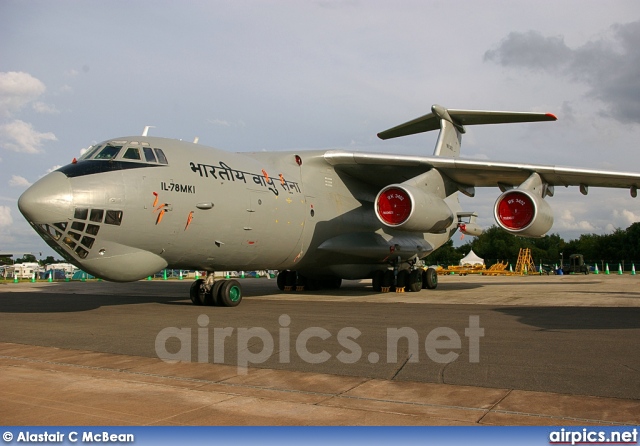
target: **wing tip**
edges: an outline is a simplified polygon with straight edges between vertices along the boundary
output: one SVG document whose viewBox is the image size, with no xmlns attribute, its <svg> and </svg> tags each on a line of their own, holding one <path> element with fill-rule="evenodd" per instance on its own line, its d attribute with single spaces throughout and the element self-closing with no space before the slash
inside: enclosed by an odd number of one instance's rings
<svg viewBox="0 0 640 446">
<path fill-rule="evenodd" d="M 549 120 L 556 121 L 557 119 L 557 117 L 552 113 L 546 113 L 545 115 L 551 119 Z"/>
</svg>

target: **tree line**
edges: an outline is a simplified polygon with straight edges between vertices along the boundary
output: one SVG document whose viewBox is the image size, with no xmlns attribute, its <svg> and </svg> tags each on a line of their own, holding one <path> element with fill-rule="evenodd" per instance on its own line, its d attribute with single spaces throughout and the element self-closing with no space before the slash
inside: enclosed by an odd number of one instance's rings
<svg viewBox="0 0 640 446">
<path fill-rule="evenodd" d="M 23 257 L 19 257 L 14 260 L 10 257 L 0 257 L 0 265 L 8 265 L 24 263 L 38 263 L 42 266 L 50 264 L 65 262 L 62 260 L 56 259 L 52 256 L 48 256 L 44 259 L 38 260 L 35 255 L 31 254 L 24 254 Z"/>
<path fill-rule="evenodd" d="M 486 230 L 479 236 L 475 237 L 458 247 L 454 247 L 452 239 L 432 254 L 425 260 L 430 264 L 451 265 L 457 265 L 462 258 L 468 254 L 471 249 L 480 257 L 484 259 L 487 267 L 502 260 L 515 265 L 521 248 L 530 248 L 536 266 L 541 263 L 551 265 L 560 264 L 562 258 L 566 264 L 571 254 L 582 254 L 586 262 L 590 264 L 598 264 L 599 269 L 604 264 L 616 265 L 623 262 L 627 270 L 631 268 L 632 262 L 640 267 L 640 222 L 636 222 L 625 229 L 617 229 L 611 233 L 602 235 L 594 234 L 583 234 L 577 239 L 566 241 L 557 234 L 546 235 L 540 238 L 528 238 L 515 236 L 508 233 L 494 225 Z"/>
</svg>

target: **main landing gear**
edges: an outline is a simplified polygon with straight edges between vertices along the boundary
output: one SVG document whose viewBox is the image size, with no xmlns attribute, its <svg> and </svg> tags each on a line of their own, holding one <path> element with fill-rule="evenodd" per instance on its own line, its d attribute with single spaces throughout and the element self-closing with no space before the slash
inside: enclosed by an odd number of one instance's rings
<svg viewBox="0 0 640 446">
<path fill-rule="evenodd" d="M 233 307 L 239 305 L 242 300 L 242 289 L 240 283 L 234 279 L 214 280 L 214 273 L 210 272 L 205 279 L 199 279 L 193 282 L 190 288 L 190 298 L 194 305 L 218 306 Z"/>
<path fill-rule="evenodd" d="M 372 281 L 374 291 L 381 292 L 388 292 L 393 291 L 401 293 L 407 290 L 411 292 L 417 292 L 423 289 L 436 289 L 438 282 L 438 278 L 436 270 L 432 268 L 423 269 L 420 268 L 412 270 L 397 270 L 376 271 L 373 275 Z"/>
<path fill-rule="evenodd" d="M 339 289 L 342 283 L 342 279 L 335 276 L 320 278 L 310 278 L 300 274 L 295 271 L 285 270 L 279 273 L 276 278 L 278 288 L 282 291 L 313 291 L 321 289 Z"/>
</svg>

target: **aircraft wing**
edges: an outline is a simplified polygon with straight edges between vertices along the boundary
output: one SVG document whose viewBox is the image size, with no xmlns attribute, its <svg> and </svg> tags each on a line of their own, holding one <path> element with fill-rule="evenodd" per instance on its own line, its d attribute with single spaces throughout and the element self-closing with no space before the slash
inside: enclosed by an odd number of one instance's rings
<svg viewBox="0 0 640 446">
<path fill-rule="evenodd" d="M 443 173 L 463 187 L 486 187 L 517 186 L 524 182 L 532 173 L 537 172 L 547 184 L 554 186 L 586 186 L 631 189 L 632 196 L 640 185 L 640 173 L 608 171 L 546 165 L 485 161 L 456 158 L 428 157 L 352 152 L 333 150 L 325 153 L 324 157 L 327 162 L 335 167 L 337 171 L 345 173 L 366 183 L 381 187 L 391 184 L 403 182 L 434 168 Z"/>
</svg>

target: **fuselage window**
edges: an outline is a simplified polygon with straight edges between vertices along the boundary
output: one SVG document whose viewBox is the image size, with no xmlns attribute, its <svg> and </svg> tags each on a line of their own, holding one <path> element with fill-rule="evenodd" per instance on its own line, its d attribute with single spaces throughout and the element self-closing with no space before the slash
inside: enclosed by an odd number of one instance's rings
<svg viewBox="0 0 640 446">
<path fill-rule="evenodd" d="M 78 222 L 73 222 L 71 226 L 72 229 L 75 230 L 80 231 L 84 231 L 85 225 L 84 223 Z"/>
<path fill-rule="evenodd" d="M 88 224 L 86 228 L 86 233 L 89 234 L 93 235 L 97 235 L 100 227 L 98 225 Z"/>
<path fill-rule="evenodd" d="M 97 160 L 109 160 L 115 158 L 122 148 L 122 146 L 118 146 L 108 145 L 104 147 L 104 149 L 94 158 Z"/>
<path fill-rule="evenodd" d="M 88 215 L 88 209 L 86 208 L 76 208 L 74 214 L 74 218 L 80 220 L 86 220 Z"/>
<path fill-rule="evenodd" d="M 104 211 L 100 209 L 92 209 L 90 215 L 90 221 L 97 222 L 102 222 Z"/>
<path fill-rule="evenodd" d="M 79 246 L 75 250 L 79 257 L 83 259 L 87 257 L 88 253 L 85 249 Z"/>
<path fill-rule="evenodd" d="M 144 147 L 143 149 L 145 157 L 145 159 L 147 162 L 151 162 L 156 163 L 157 161 L 152 149 L 147 147 Z"/>
<path fill-rule="evenodd" d="M 158 148 L 154 148 L 154 150 L 157 156 L 158 160 L 159 163 L 164 164 L 168 164 L 167 158 L 165 156 L 162 150 Z"/>
<path fill-rule="evenodd" d="M 105 224 L 116 225 L 121 225 L 122 217 L 122 211 L 106 210 Z"/>
<path fill-rule="evenodd" d="M 83 245 L 89 249 L 91 249 L 95 240 L 93 237 L 85 236 L 84 236 L 81 241 L 82 245 Z"/>
<path fill-rule="evenodd" d="M 141 159 L 139 151 L 139 149 L 134 147 L 129 147 L 126 151 L 123 157 L 123 159 L 139 160 Z"/>
</svg>

